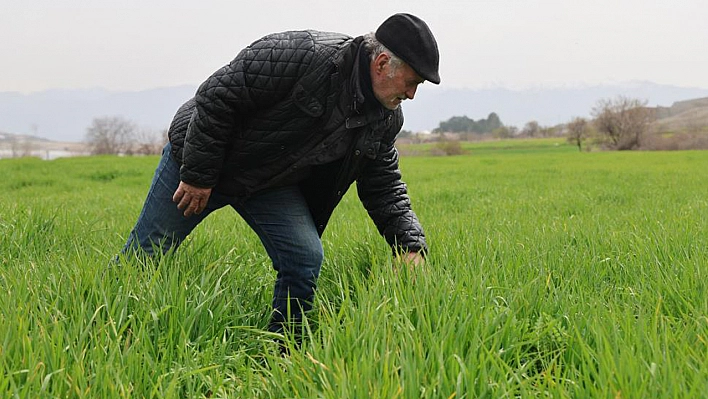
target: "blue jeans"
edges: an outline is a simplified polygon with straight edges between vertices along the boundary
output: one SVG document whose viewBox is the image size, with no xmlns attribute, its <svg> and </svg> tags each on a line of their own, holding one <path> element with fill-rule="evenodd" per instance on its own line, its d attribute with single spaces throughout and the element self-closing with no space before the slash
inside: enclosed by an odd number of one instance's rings
<svg viewBox="0 0 708 399">
<path fill-rule="evenodd" d="M 228 205 L 238 212 L 259 237 L 267 252 L 277 273 L 273 299 L 273 316 L 268 329 L 281 332 L 286 322 L 299 322 L 302 318 L 302 312 L 310 309 L 324 255 L 321 240 L 304 197 L 297 186 L 289 186 L 266 190 L 243 201 L 236 197 L 226 196 L 213 191 L 204 212 L 186 218 L 171 199 L 180 182 L 179 166 L 171 157 L 171 146 L 168 142 L 164 149 L 141 213 L 122 251 L 124 255 L 134 253 L 154 255 L 156 251 L 163 253 L 176 249 L 198 224 L 212 212 Z"/>
</svg>

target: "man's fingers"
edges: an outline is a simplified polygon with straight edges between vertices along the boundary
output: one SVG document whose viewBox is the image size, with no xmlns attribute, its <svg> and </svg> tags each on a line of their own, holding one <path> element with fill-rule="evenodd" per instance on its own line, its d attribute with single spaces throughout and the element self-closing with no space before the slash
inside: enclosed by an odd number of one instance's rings
<svg viewBox="0 0 708 399">
<path fill-rule="evenodd" d="M 181 210 L 187 210 L 189 206 L 192 201 L 192 196 L 187 193 L 186 193 L 180 197 L 177 207 L 177 208 Z"/>
<path fill-rule="evenodd" d="M 187 217 L 191 216 L 194 212 L 194 208 L 191 203 L 186 203 L 188 204 L 182 205 L 181 202 L 179 206 L 178 204 L 178 209 L 183 210 L 185 211 L 183 213 L 185 217 Z"/>
<path fill-rule="evenodd" d="M 173 196 L 172 201 L 176 203 L 179 203 L 184 195 L 184 191 L 181 186 L 179 187 L 178 187 Z"/>
<path fill-rule="evenodd" d="M 193 197 L 191 202 L 189 205 L 188 210 L 190 214 L 188 215 L 190 216 L 194 214 L 197 214 L 201 212 L 201 208 L 200 199 L 197 197 Z"/>
<path fill-rule="evenodd" d="M 181 181 L 179 186 L 172 197 L 173 202 L 178 203 L 177 208 L 184 211 L 184 216 L 188 217 L 194 214 L 199 214 L 206 208 L 211 192 L 211 188 L 204 189 L 198 188 L 182 182 Z"/>
<path fill-rule="evenodd" d="M 194 214 L 199 214 L 205 209 L 206 205 L 206 201 L 202 198 L 198 196 L 193 196 L 186 194 L 182 199 L 178 205 L 178 209 L 184 210 L 184 216 L 188 217 Z"/>
<path fill-rule="evenodd" d="M 199 214 L 205 209 L 206 201 L 205 201 L 202 199 L 198 199 L 195 207 L 194 214 Z"/>
</svg>

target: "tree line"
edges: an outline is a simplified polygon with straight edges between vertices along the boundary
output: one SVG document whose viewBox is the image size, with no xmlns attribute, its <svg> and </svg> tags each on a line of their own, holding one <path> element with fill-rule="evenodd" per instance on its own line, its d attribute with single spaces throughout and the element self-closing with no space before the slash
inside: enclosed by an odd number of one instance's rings
<svg viewBox="0 0 708 399">
<path fill-rule="evenodd" d="M 439 127 L 433 130 L 433 133 L 449 132 L 462 133 L 472 133 L 481 134 L 490 133 L 503 126 L 499 117 L 496 113 L 492 112 L 488 116 L 487 118 L 476 121 L 465 116 L 454 116 L 446 121 L 440 122 Z"/>
<path fill-rule="evenodd" d="M 533 137 L 549 137 L 559 135 L 558 128 L 542 126 L 536 121 L 530 121 L 521 129 L 514 126 L 504 125 L 497 113 L 493 112 L 485 119 L 481 119 L 476 121 L 466 116 L 454 116 L 446 121 L 440 122 L 438 127 L 433 129 L 432 133 L 437 135 L 454 134 L 460 139 L 478 139 L 488 137 L 498 138 Z"/>
<path fill-rule="evenodd" d="M 647 101 L 621 96 L 609 99 L 600 99 L 592 109 L 590 118 L 576 117 L 566 123 L 553 126 L 542 126 L 536 121 L 527 122 L 522 129 L 512 126 L 504 125 L 497 113 L 491 113 L 487 119 L 475 121 L 465 116 L 461 117 L 457 116 L 442 122 L 433 131 L 436 141 L 462 140 L 484 138 L 524 138 L 547 137 L 564 137 L 581 151 L 590 147 L 613 150 L 662 149 L 676 149 L 697 148 L 708 149 L 708 135 L 687 135 L 683 133 L 668 135 L 662 135 L 653 130 L 656 117 L 656 108 L 647 107 Z M 677 144 L 681 140 L 685 141 L 683 145 Z"/>
</svg>

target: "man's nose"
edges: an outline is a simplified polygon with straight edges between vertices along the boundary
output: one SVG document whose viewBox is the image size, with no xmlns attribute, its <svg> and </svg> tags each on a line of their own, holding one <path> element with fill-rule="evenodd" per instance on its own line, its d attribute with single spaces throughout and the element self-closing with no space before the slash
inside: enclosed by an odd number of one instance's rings
<svg viewBox="0 0 708 399">
<path fill-rule="evenodd" d="M 409 89 L 405 92 L 406 97 L 411 100 L 414 99 L 415 94 L 417 90 L 417 85 Z"/>
</svg>

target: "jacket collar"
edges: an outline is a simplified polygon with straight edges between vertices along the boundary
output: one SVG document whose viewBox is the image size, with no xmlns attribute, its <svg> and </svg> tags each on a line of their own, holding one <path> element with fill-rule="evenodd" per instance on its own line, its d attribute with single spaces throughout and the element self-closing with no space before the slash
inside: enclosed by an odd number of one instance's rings
<svg viewBox="0 0 708 399">
<path fill-rule="evenodd" d="M 353 105 L 354 109 L 357 113 L 368 113 L 372 111 L 379 111 L 375 114 L 379 114 L 384 109 L 375 97 L 372 87 L 369 64 L 369 54 L 364 45 L 363 40 L 363 35 L 354 39 L 353 44 L 357 46 L 353 62 L 352 72 L 350 78 L 350 85 L 354 99 Z"/>
</svg>

